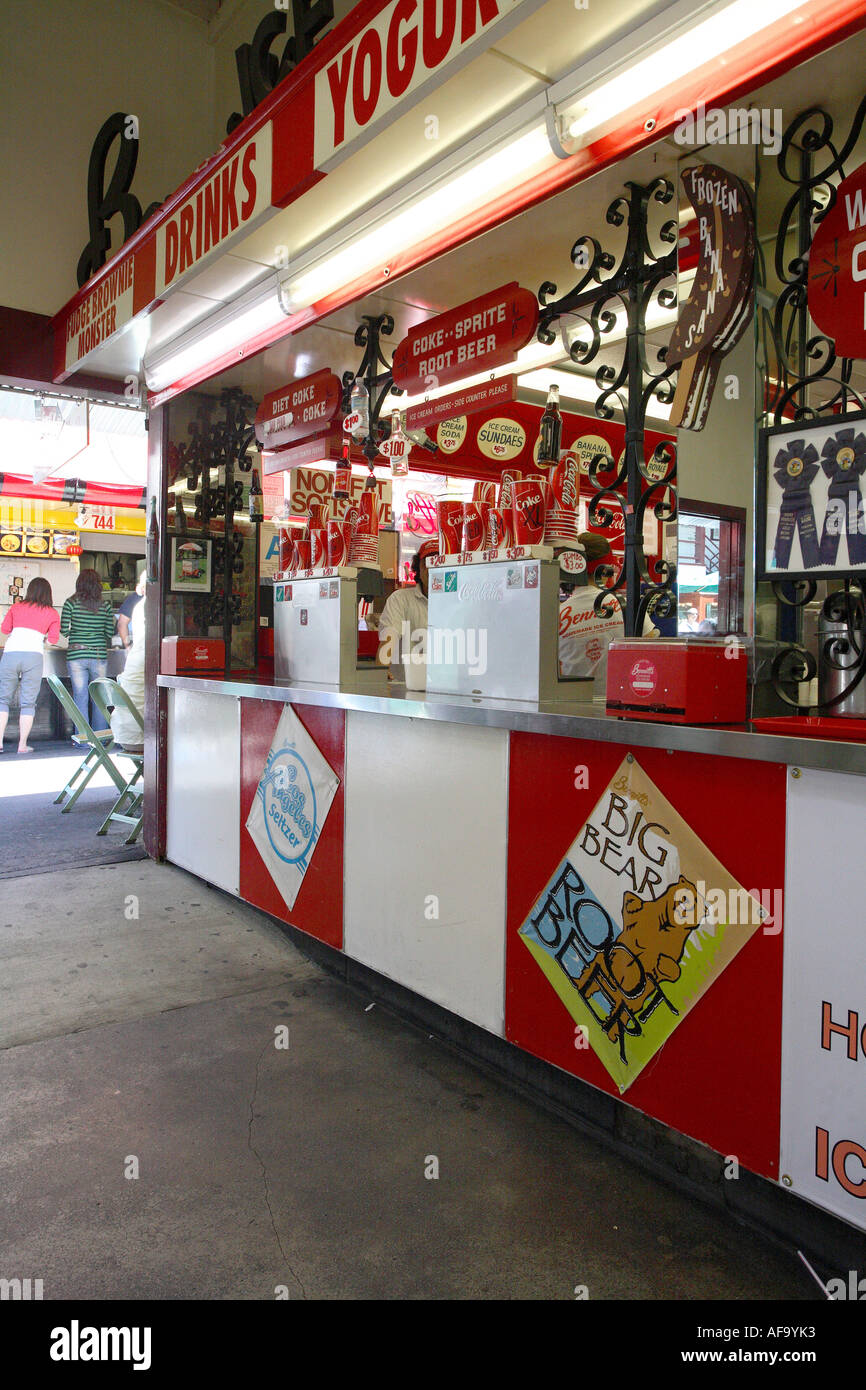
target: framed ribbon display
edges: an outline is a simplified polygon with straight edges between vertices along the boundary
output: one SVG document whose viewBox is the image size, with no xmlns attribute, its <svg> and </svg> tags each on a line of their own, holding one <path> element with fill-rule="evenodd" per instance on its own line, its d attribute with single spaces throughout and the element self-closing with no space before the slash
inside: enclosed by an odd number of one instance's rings
<svg viewBox="0 0 866 1390">
<path fill-rule="evenodd" d="M 757 511 L 757 579 L 779 579 L 828 578 L 866 571 L 866 510 L 863 493 L 866 464 L 866 412 L 857 414 L 802 421 L 761 431 L 759 455 Z"/>
</svg>

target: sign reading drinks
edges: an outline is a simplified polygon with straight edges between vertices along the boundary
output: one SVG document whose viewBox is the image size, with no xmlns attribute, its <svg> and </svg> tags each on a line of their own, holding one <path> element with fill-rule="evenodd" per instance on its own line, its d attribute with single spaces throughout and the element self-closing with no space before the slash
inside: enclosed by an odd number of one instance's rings
<svg viewBox="0 0 866 1390">
<path fill-rule="evenodd" d="M 414 395 L 514 362 L 518 351 L 531 340 L 538 322 L 538 304 L 535 296 L 513 281 L 413 328 L 395 349 L 393 360 L 394 382 Z"/>
</svg>

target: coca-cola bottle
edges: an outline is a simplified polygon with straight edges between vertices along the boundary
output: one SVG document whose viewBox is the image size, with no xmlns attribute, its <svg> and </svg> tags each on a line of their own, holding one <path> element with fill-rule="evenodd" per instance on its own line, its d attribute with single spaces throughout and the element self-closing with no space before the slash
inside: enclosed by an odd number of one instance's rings
<svg viewBox="0 0 866 1390">
<path fill-rule="evenodd" d="M 147 531 L 146 546 L 146 574 L 148 583 L 157 583 L 159 576 L 159 559 L 160 535 L 157 514 L 157 504 L 156 499 L 154 495 L 151 499 L 151 508 Z"/>
<path fill-rule="evenodd" d="M 559 407 L 559 386 L 551 385 L 549 389 L 546 407 L 541 420 L 537 460 L 539 464 L 546 463 L 558 463 L 561 444 L 562 419 Z"/>
<path fill-rule="evenodd" d="M 249 495 L 249 519 L 254 524 L 262 523 L 264 519 L 264 499 L 258 470 L 253 467 Z"/>
<path fill-rule="evenodd" d="M 176 534 L 183 535 L 187 534 L 188 528 L 187 523 L 187 519 L 181 495 L 178 492 L 175 499 L 175 530 Z"/>
<path fill-rule="evenodd" d="M 349 495 L 351 473 L 350 450 L 351 441 L 349 436 L 344 435 L 343 440 L 341 458 L 335 470 L 333 489 L 333 498 L 338 499 L 348 499 Z"/>
</svg>

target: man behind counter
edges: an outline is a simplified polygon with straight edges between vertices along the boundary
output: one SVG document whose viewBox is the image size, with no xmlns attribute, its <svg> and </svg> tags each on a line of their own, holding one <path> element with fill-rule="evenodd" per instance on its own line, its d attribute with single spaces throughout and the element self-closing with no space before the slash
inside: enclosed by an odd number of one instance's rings
<svg viewBox="0 0 866 1390">
<path fill-rule="evenodd" d="M 426 637 L 428 620 L 427 603 L 429 558 L 438 553 L 438 543 L 426 540 L 412 558 L 411 566 L 416 585 L 398 588 L 390 595 L 383 608 L 378 628 L 379 640 L 377 659 L 380 664 L 387 667 L 402 662 L 406 675 L 407 688 L 422 689 L 426 688 Z M 408 656 L 416 659 L 405 660 Z M 409 642 L 404 641 L 408 634 Z"/>
</svg>

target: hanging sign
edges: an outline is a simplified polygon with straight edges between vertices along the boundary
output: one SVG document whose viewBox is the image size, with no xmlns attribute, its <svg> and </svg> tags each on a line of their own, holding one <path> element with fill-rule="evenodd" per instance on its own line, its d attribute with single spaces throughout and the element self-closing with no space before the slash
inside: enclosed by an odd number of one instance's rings
<svg viewBox="0 0 866 1390">
<path fill-rule="evenodd" d="M 313 434 L 321 433 L 333 419 L 340 405 L 342 387 L 339 378 L 332 372 L 325 369 L 280 388 L 264 397 L 255 417 L 256 438 L 263 448 L 278 449 Z"/>
<path fill-rule="evenodd" d="M 304 465 L 311 465 L 338 460 L 341 456 L 342 436 L 334 432 L 315 436 L 298 444 L 271 452 L 266 450 L 262 455 L 264 471 L 267 475 Z"/>
<path fill-rule="evenodd" d="M 395 349 L 392 367 L 395 384 L 415 395 L 514 362 L 519 350 L 533 338 L 538 319 L 538 304 L 535 296 L 513 281 L 416 327 Z"/>
<path fill-rule="evenodd" d="M 720 167 L 708 164 L 685 169 L 680 178 L 697 215 L 699 251 L 697 267 L 691 291 L 679 314 L 665 358 L 666 366 L 679 366 L 677 387 L 669 419 L 670 426 L 700 431 L 705 425 L 722 359 L 739 341 L 752 318 L 756 240 L 754 215 L 750 191 L 742 181 Z"/>
<path fill-rule="evenodd" d="M 408 429 L 437 427 L 443 421 L 460 418 L 488 407 L 508 404 L 516 400 L 516 376 L 510 375 L 505 377 L 410 408 L 406 411 L 406 425 Z"/>
<path fill-rule="evenodd" d="M 866 213 L 866 163 L 839 184 L 834 205 L 819 224 L 809 252 L 808 307 L 810 314 L 822 332 L 834 340 L 837 356 L 858 359 L 866 358 Z"/>
</svg>

